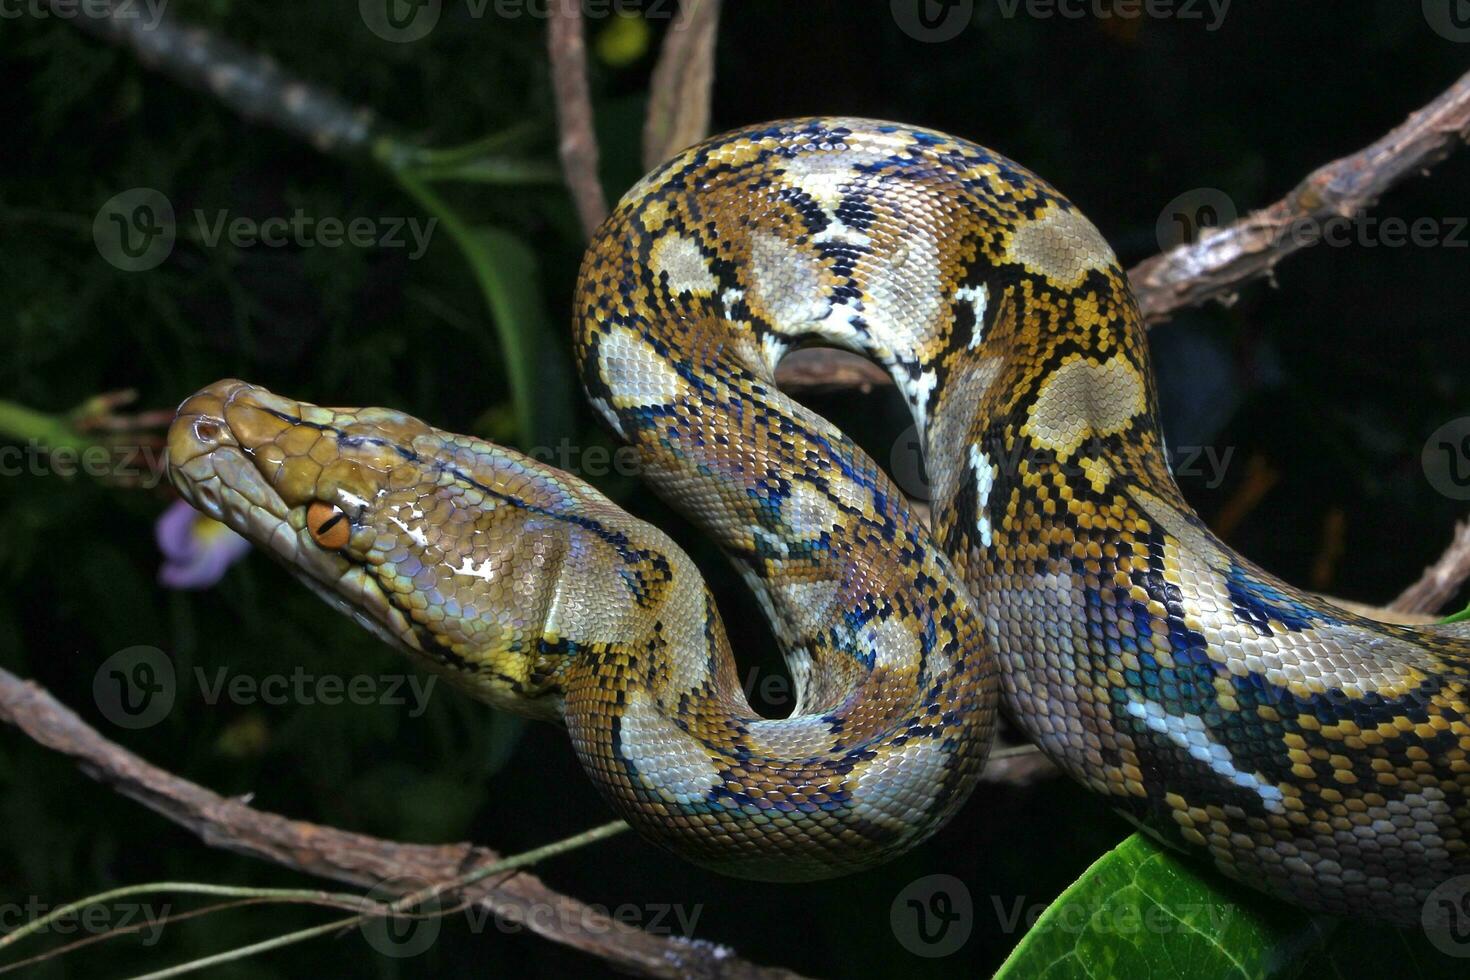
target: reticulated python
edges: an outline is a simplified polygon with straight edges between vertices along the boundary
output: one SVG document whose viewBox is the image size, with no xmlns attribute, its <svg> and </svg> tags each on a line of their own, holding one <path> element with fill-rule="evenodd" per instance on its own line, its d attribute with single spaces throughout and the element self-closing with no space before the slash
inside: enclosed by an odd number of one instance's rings
<svg viewBox="0 0 1470 980">
<path fill-rule="evenodd" d="M 278 556 L 328 601 L 493 706 L 565 722 L 580 760 L 608 801 L 646 837 L 721 872 L 767 879 L 822 878 L 878 864 L 933 834 L 967 798 L 987 757 L 999 694 L 1027 734 L 1067 771 L 1164 842 L 1203 852 L 1227 875 L 1311 908 L 1416 923 L 1431 888 L 1470 869 L 1469 631 L 1462 627 L 1401 628 L 1360 618 L 1277 581 L 1221 544 L 1185 504 L 1164 461 L 1142 323 L 1125 276 L 1098 230 L 1048 184 L 1005 158 L 965 141 L 913 127 L 853 119 L 802 119 L 733 132 L 687 150 L 633 187 L 585 256 L 576 299 L 575 344 L 587 393 L 608 423 L 637 450 L 648 481 L 719 540 L 769 610 L 800 695 L 791 718 L 762 719 L 744 699 L 718 612 L 694 565 L 662 532 L 629 516 L 581 481 L 485 441 L 440 431 L 394 410 L 317 408 L 238 381 L 219 381 L 183 403 L 170 435 L 171 475 L 186 499 Z M 931 533 L 876 464 L 831 424 L 777 391 L 773 372 L 785 351 L 808 343 L 863 352 L 892 371 L 921 433 L 936 496 Z"/>
</svg>

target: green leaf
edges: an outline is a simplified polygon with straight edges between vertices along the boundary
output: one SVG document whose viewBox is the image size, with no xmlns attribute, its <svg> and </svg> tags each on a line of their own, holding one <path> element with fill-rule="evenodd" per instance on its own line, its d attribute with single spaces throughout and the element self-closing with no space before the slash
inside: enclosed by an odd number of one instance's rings
<svg viewBox="0 0 1470 980">
<path fill-rule="evenodd" d="M 439 220 L 469 263 L 489 309 L 505 364 L 521 440 L 527 446 L 549 446 L 568 431 L 571 417 L 570 372 L 563 367 L 543 302 L 537 259 L 524 240 L 504 229 L 487 226 L 472 226 L 412 171 L 389 168 L 403 187 Z"/>
<path fill-rule="evenodd" d="M 1311 914 L 1238 885 L 1136 833 L 1099 859 L 1043 913 L 996 973 L 997 980 L 1125 977 L 1135 980 L 1196 976 L 1217 978 L 1304 977 L 1370 978 L 1386 975 L 1425 978 L 1464 976 L 1465 963 L 1438 952 L 1420 932 Z"/>
<path fill-rule="evenodd" d="M 1319 927 L 1304 912 L 1207 880 L 1188 863 L 1137 833 L 1098 860 L 1043 913 L 996 974 L 1000 978 L 1176 977 L 1248 978 L 1285 975 L 1321 935 Z"/>
<path fill-rule="evenodd" d="M 511 371 L 517 419 L 522 439 L 534 446 L 547 446 L 566 431 L 571 419 L 569 384 L 570 369 L 555 370 L 561 366 L 555 354 L 559 349 L 543 304 L 538 267 L 533 251 L 517 236 L 500 228 L 482 226 L 471 229 L 472 244 L 462 246 L 471 262 L 497 328 L 500 343 Z"/>
<path fill-rule="evenodd" d="M 1438 625 L 1444 625 L 1470 621 L 1470 605 L 1467 608 L 1457 613 L 1451 615 L 1441 620 Z"/>
</svg>

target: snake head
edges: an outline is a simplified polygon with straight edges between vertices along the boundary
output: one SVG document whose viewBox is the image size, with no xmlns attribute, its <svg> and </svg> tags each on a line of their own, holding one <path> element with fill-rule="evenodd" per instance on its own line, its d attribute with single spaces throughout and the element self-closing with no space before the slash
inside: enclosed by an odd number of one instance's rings
<svg viewBox="0 0 1470 980">
<path fill-rule="evenodd" d="M 558 516 L 574 508 L 587 488 L 574 486 L 519 454 L 470 437 L 443 432 L 401 412 L 377 408 L 324 408 L 277 395 L 244 381 L 223 379 L 182 402 L 168 436 L 169 476 L 187 502 L 276 557 L 323 598 L 389 643 L 420 658 L 478 698 L 525 714 L 555 716 L 558 665 L 540 652 L 558 577 L 577 528 Z"/>
</svg>

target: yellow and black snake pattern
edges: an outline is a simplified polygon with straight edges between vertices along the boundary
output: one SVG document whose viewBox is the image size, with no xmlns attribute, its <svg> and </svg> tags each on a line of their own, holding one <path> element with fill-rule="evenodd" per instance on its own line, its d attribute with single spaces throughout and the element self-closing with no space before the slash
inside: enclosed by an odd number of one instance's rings
<svg viewBox="0 0 1470 980">
<path fill-rule="evenodd" d="M 663 533 L 629 516 L 578 479 L 481 440 L 445 433 L 391 409 L 320 409 L 236 380 L 215 383 L 183 403 L 170 435 L 171 475 L 186 499 L 275 554 L 328 600 L 493 706 L 564 722 L 585 768 L 611 805 L 646 837 L 712 869 L 773 880 L 834 876 L 878 863 L 930 836 L 967 798 L 986 759 L 999 702 L 1059 766 L 1159 839 L 1201 853 L 1229 876 L 1310 908 L 1415 923 L 1433 887 L 1470 869 L 1470 632 L 1463 627 L 1404 628 L 1363 619 L 1277 581 L 1221 544 L 1185 504 L 1164 461 L 1143 325 L 1124 273 L 1096 228 L 1045 181 L 977 144 L 909 126 L 854 119 L 796 119 L 733 132 L 692 147 L 635 185 L 601 229 L 585 257 L 575 301 L 575 344 L 586 392 L 609 425 L 637 451 L 646 479 L 718 540 L 767 608 L 801 694 L 789 719 L 760 718 L 743 697 L 719 614 L 693 564 Z M 835 427 L 776 390 L 774 368 L 787 350 L 812 343 L 851 349 L 884 364 L 905 396 L 921 435 L 936 497 L 929 530 L 880 468 Z"/>
</svg>

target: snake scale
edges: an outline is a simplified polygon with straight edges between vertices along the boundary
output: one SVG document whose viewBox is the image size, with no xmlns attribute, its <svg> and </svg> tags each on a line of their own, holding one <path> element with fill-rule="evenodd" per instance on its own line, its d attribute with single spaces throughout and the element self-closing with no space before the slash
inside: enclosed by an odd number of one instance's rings
<svg viewBox="0 0 1470 980">
<path fill-rule="evenodd" d="M 629 191 L 588 248 L 575 297 L 575 348 L 586 393 L 603 418 L 637 452 L 645 479 L 719 542 L 768 611 L 800 696 L 790 718 L 760 718 L 744 698 L 718 610 L 693 563 L 663 532 L 631 517 L 579 479 L 482 440 L 440 431 L 396 410 L 318 408 L 233 379 L 208 386 L 182 404 L 169 436 L 172 479 L 187 500 L 275 555 L 333 605 L 495 707 L 564 723 L 579 759 L 608 802 L 646 838 L 719 872 L 777 881 L 824 878 L 879 864 L 930 836 L 964 803 L 984 765 L 1000 704 L 1059 766 L 1159 840 L 1200 854 L 1229 876 L 1308 908 L 1413 924 L 1435 885 L 1470 871 L 1470 631 L 1463 626 L 1408 628 L 1363 619 L 1278 581 L 1224 546 L 1186 505 L 1165 462 L 1143 324 L 1125 275 L 1098 230 L 1057 190 L 1008 159 L 966 141 L 907 125 L 825 117 L 772 123 L 711 138 L 658 168 Z M 931 530 L 877 465 L 834 426 L 776 389 L 774 368 L 787 350 L 812 343 L 859 351 L 887 368 L 905 397 L 922 440 L 935 497 Z"/>
</svg>

